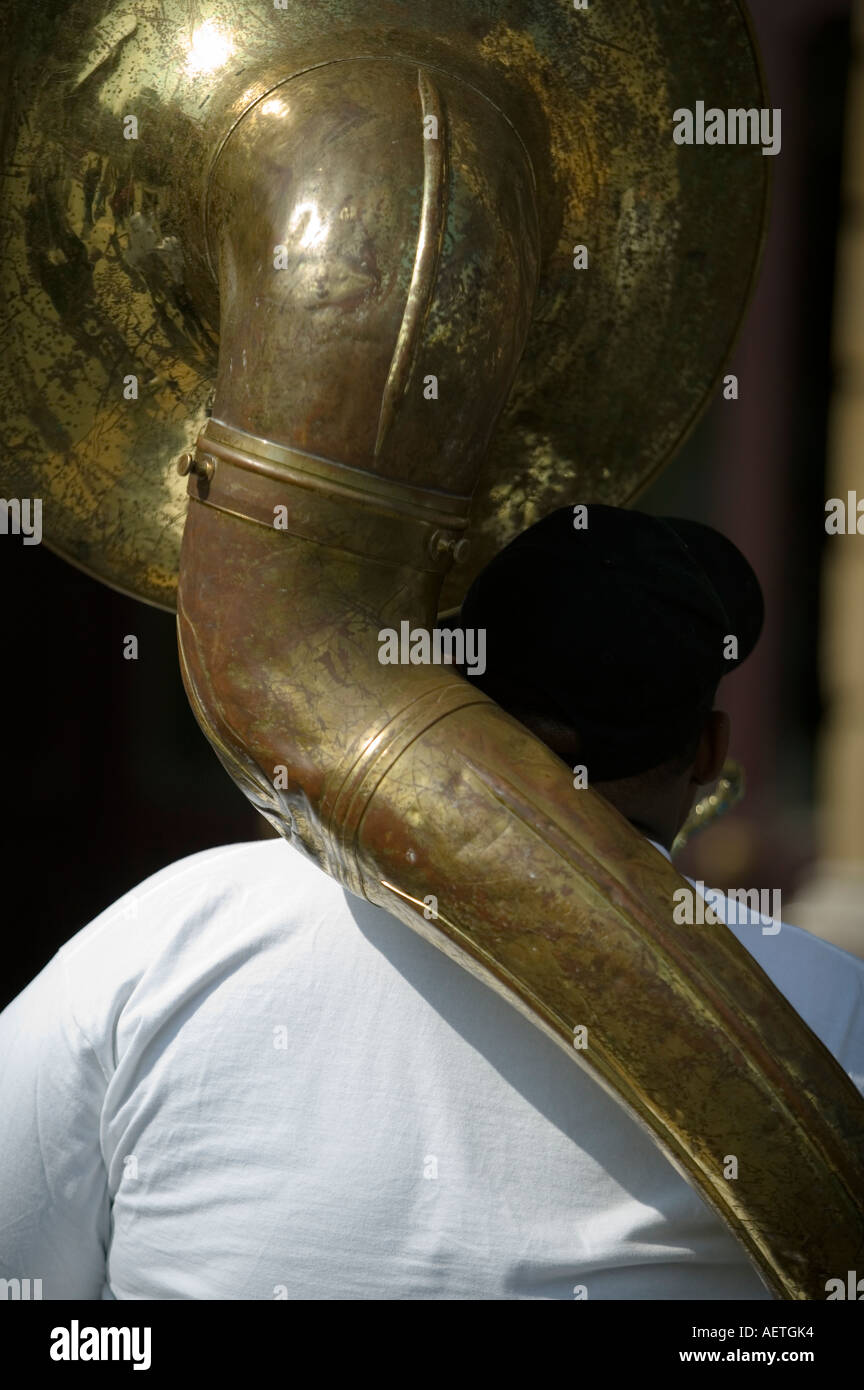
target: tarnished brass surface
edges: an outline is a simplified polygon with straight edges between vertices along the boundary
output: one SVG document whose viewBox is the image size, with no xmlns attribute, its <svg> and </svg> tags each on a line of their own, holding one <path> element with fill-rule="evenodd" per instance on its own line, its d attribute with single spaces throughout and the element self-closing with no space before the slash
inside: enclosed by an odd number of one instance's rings
<svg viewBox="0 0 864 1390">
<path fill-rule="evenodd" d="M 722 107 L 766 104 L 745 21 L 736 0 L 605 0 L 577 13 L 569 0 L 377 0 L 292 0 L 285 11 L 255 0 L 218 3 L 0 0 L 5 55 L 0 246 L 3 358 L 0 398 L 3 495 L 43 497 L 45 542 L 97 577 L 156 604 L 173 607 L 185 502 L 174 466 L 207 418 L 217 370 L 219 298 L 204 235 L 212 171 L 232 127 L 255 100 L 264 111 L 294 110 L 306 69 L 353 60 L 364 55 L 424 65 L 432 103 L 436 71 L 474 88 L 512 123 L 533 164 L 540 229 L 538 284 L 529 336 L 508 403 L 478 477 L 470 527 L 471 553 L 445 580 L 442 607 L 458 604 L 474 572 L 510 537 L 562 501 L 627 501 L 664 464 L 705 404 L 742 315 L 757 257 L 768 165 L 757 149 L 678 147 L 671 140 L 673 110 L 707 97 Z M 376 426 L 387 426 L 410 364 L 405 340 L 424 307 L 423 287 L 435 246 L 422 255 L 400 345 L 356 341 L 350 369 L 381 394 L 381 415 L 353 446 L 361 467 L 379 468 Z M 380 281 L 373 253 L 386 206 L 351 208 L 339 285 L 331 285 L 330 314 L 353 313 L 357 302 L 404 295 L 409 266 Z M 458 460 L 441 460 L 440 488 L 458 487 Z M 442 209 L 444 238 L 471 235 Z M 403 170 L 413 180 L 413 161 L 445 154 L 430 141 Z M 444 373 L 437 410 L 443 415 L 455 408 Z M 573 270 L 573 249 L 588 246 L 589 269 Z M 138 377 L 138 399 L 124 399 L 124 380 Z M 386 355 L 389 408 L 377 377 Z M 123 138 L 128 115 L 138 120 L 137 140 Z"/>
<path fill-rule="evenodd" d="M 211 252 L 221 283 L 220 361 L 213 415 L 198 439 L 181 558 L 178 623 L 184 681 L 197 717 L 232 776 L 279 831 L 352 891 L 384 907 L 504 994 L 626 1105 L 735 1232 L 772 1288 L 789 1298 L 821 1298 L 835 1270 L 854 1267 L 864 1239 L 864 1169 L 855 1146 L 864 1131 L 864 1106 L 853 1084 L 726 928 L 676 925 L 673 894 L 684 882 L 626 822 L 595 794 L 575 790 L 565 764 L 474 688 L 444 667 L 381 665 L 378 632 L 387 627 L 433 627 L 451 552 L 439 539 L 461 535 L 485 442 L 530 329 L 543 226 L 526 150 L 499 110 L 458 78 L 401 63 L 358 61 L 309 73 L 292 84 L 291 113 L 259 106 L 238 124 L 213 171 Z M 371 247 L 380 293 L 370 298 L 345 267 L 357 232 L 344 208 L 383 208 Z M 422 120 L 431 103 L 441 114 L 439 158 L 424 152 Z M 415 387 L 429 371 L 447 385 L 447 412 Z M 278 272 L 264 253 L 292 225 L 298 231 Z M 443 209 L 468 235 L 438 240 Z M 729 1155 L 739 1161 L 736 1181 L 722 1176 Z M 585 1051 L 572 1047 L 579 1026 L 589 1030 Z"/>
<path fill-rule="evenodd" d="M 516 722 L 446 668 L 380 665 L 377 633 L 404 620 L 429 628 L 496 545 L 559 501 L 626 500 L 666 458 L 707 396 L 744 306 L 761 235 L 766 162 L 755 149 L 680 149 L 671 142 L 671 112 L 706 96 L 723 107 L 765 104 L 746 27 L 734 0 L 613 0 L 578 13 L 565 1 L 295 4 L 285 12 L 249 4 L 18 7 L 3 11 L 22 41 L 4 131 L 5 493 L 45 497 L 44 531 L 52 545 L 109 582 L 170 606 L 187 481 L 190 499 L 180 567 L 178 629 L 183 675 L 195 713 L 231 775 L 280 831 L 348 888 L 380 904 L 502 993 L 575 1056 L 642 1123 L 735 1232 L 772 1288 L 788 1298 L 824 1297 L 826 1280 L 857 1264 L 863 1243 L 862 1103 L 850 1081 L 726 929 L 675 926 L 671 895 L 683 882 L 628 824 L 592 792 L 574 792 L 568 769 Z M 470 564 L 451 566 L 466 534 L 475 541 Z M 572 247 L 585 242 L 591 268 L 573 270 Z M 124 116 L 138 117 L 138 141 L 123 141 Z M 139 376 L 138 400 L 122 398 L 127 374 Z M 727 1154 L 739 1159 L 738 1180 L 722 1177 Z M 440 122 L 435 148 L 423 136 L 428 117 Z M 570 1046 L 578 1026 L 589 1030 L 584 1052 Z M 440 383 L 437 401 L 421 390 L 430 374 Z"/>
</svg>

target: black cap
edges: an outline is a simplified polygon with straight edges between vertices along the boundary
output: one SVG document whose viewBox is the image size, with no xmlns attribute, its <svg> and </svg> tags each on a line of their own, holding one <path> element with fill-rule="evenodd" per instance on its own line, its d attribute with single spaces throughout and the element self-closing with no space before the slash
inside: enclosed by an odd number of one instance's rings
<svg viewBox="0 0 864 1390">
<path fill-rule="evenodd" d="M 516 538 L 491 561 L 472 584 L 458 616 L 448 626 L 486 630 L 486 670 L 467 678 L 504 707 L 556 718 L 579 732 L 580 758 L 592 780 L 610 780 L 643 772 L 670 759 L 695 735 L 712 704 L 718 681 L 748 657 L 760 635 L 764 613 L 761 587 L 750 565 L 734 544 L 718 532 L 697 522 L 595 504 L 558 509 Z"/>
</svg>

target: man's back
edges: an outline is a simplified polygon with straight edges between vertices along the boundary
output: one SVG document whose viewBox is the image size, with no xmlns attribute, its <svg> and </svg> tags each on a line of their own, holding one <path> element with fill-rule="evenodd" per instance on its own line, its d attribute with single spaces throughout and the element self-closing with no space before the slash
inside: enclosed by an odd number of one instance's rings
<svg viewBox="0 0 864 1390">
<path fill-rule="evenodd" d="M 42 1279 L 46 1298 L 193 1299 L 705 1299 L 770 1297 L 736 1243 L 647 1137 L 572 1059 L 499 997 L 389 915 L 350 895 L 281 840 L 210 850 L 160 872 L 78 934 L 1 1017 L 0 1277 Z M 734 930 L 856 1080 L 864 1080 L 864 963 L 788 926 L 772 937 L 745 925 Z"/>
</svg>

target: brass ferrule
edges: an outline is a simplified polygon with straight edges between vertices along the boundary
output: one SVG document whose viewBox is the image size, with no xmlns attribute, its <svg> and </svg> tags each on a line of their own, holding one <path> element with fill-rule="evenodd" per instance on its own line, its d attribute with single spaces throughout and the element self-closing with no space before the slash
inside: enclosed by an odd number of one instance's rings
<svg viewBox="0 0 864 1390">
<path fill-rule="evenodd" d="M 283 533 L 329 545 L 348 553 L 412 567 L 417 571 L 443 575 L 464 552 L 459 550 L 468 522 L 470 499 L 387 479 L 261 439 L 212 420 L 202 430 L 188 468 L 188 495 L 201 503 Z"/>
</svg>

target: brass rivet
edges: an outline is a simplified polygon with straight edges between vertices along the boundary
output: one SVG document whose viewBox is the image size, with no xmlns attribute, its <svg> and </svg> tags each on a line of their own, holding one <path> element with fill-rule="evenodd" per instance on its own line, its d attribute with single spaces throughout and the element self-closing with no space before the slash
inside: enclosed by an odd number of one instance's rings
<svg viewBox="0 0 864 1390">
<path fill-rule="evenodd" d="M 193 473 L 205 481 L 209 481 L 213 476 L 215 469 L 215 460 L 209 455 L 203 455 L 199 458 L 192 453 L 186 452 L 179 459 L 177 463 L 177 470 L 181 477 Z"/>
<path fill-rule="evenodd" d="M 470 542 L 464 538 L 458 539 L 452 534 L 437 529 L 430 538 L 429 547 L 430 553 L 433 559 L 438 559 L 449 551 L 453 560 L 458 563 L 465 559 L 470 548 Z"/>
</svg>

